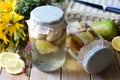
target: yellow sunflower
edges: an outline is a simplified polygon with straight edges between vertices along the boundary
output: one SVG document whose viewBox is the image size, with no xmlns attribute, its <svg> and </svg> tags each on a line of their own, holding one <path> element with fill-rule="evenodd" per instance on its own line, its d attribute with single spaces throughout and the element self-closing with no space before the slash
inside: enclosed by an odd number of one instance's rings
<svg viewBox="0 0 120 80">
<path fill-rule="evenodd" d="M 4 40 L 4 42 L 6 45 L 9 41 L 7 38 L 5 33 L 1 30 L 0 31 L 0 39 Z"/>
<path fill-rule="evenodd" d="M 5 33 L 8 34 L 9 32 L 11 37 L 15 32 L 16 34 L 16 29 L 19 29 L 24 27 L 24 25 L 19 23 L 18 21 L 24 18 L 24 17 L 20 15 L 15 12 L 11 12 L 10 16 L 11 16 L 9 21 L 6 26 Z M 6 20 L 6 22 L 7 22 L 7 21 Z"/>
<path fill-rule="evenodd" d="M 4 0 L 6 1 L 0 0 L 0 10 L 6 12 L 10 12 L 15 10 L 16 8 L 16 0 Z"/>
<path fill-rule="evenodd" d="M 1 38 L 4 42 L 6 44 L 12 40 L 8 40 L 12 38 L 13 38 L 15 34 L 20 35 L 18 36 L 17 37 L 24 39 L 25 35 L 26 36 L 23 30 L 24 25 L 18 22 L 24 18 L 24 16 L 20 15 L 15 12 L 16 6 L 16 0 L 3 0 L 5 1 L 1 0 L 0 1 L 0 40 Z"/>
</svg>

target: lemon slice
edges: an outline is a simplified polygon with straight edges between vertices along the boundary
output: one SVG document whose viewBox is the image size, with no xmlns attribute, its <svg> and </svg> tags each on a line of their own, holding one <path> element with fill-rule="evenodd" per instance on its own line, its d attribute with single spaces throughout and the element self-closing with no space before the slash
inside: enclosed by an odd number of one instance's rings
<svg viewBox="0 0 120 80">
<path fill-rule="evenodd" d="M 25 64 L 23 60 L 19 59 L 15 58 L 17 59 L 11 59 L 9 60 L 5 63 L 6 67 L 5 68 L 8 73 L 13 74 L 17 74 L 22 72 L 25 67 Z"/>
<path fill-rule="evenodd" d="M 120 51 L 120 36 L 117 36 L 113 38 L 112 41 L 112 46 L 116 51 Z"/>
<path fill-rule="evenodd" d="M 11 59 L 17 58 L 18 59 L 19 59 L 19 55 L 15 53 L 7 52 L 3 52 L 5 53 L 1 53 L 0 56 L 0 66 L 2 67 L 6 67 L 5 64 L 5 63 Z"/>
<path fill-rule="evenodd" d="M 54 52 L 56 52 L 60 49 L 58 47 L 47 41 L 43 40 L 37 40 L 35 43 L 37 49 L 40 53 L 41 54 L 48 54 Z"/>
</svg>

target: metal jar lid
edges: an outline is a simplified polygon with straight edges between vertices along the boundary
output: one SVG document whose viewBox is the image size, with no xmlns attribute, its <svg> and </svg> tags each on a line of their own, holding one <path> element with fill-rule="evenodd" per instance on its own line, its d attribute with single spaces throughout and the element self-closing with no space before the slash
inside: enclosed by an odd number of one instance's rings
<svg viewBox="0 0 120 80">
<path fill-rule="evenodd" d="M 99 46 L 101 47 L 96 47 L 89 51 L 88 53 L 84 58 L 82 64 L 85 70 L 90 73 L 97 73 L 102 71 L 106 68 L 108 67 L 112 60 L 113 54 L 112 55 L 112 50 L 104 46 Z"/>
<path fill-rule="evenodd" d="M 43 6 L 37 7 L 31 11 L 30 16 L 31 19 L 38 23 L 47 24 L 53 23 L 61 20 L 62 18 L 63 20 L 64 12 L 63 13 L 62 9 L 59 8 L 54 6 L 48 5 Z"/>
<path fill-rule="evenodd" d="M 82 65 L 86 72 L 91 73 L 97 73 L 101 72 L 107 68 L 110 64 L 112 62 L 113 56 L 113 52 L 110 44 L 107 40 L 99 39 L 100 40 L 96 40 L 88 44 L 80 49 L 78 56 L 78 64 Z"/>
</svg>

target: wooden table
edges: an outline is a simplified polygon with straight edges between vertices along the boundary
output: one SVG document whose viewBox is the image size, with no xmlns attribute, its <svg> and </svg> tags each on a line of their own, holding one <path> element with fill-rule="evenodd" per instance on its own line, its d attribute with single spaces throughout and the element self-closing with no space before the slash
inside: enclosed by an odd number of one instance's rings
<svg viewBox="0 0 120 80">
<path fill-rule="evenodd" d="M 26 74 L 12 75 L 8 74 L 4 69 L 0 68 L 1 73 L 0 74 L 0 80 L 120 80 L 120 52 L 115 52 L 114 50 L 115 54 L 114 52 L 114 57 L 113 61 L 109 67 L 104 71 L 100 73 L 96 74 L 87 74 L 81 67 L 77 65 L 76 61 L 67 54 L 67 59 L 63 67 L 60 69 L 54 72 L 50 73 L 48 73 L 42 72 L 38 70 L 33 66 L 31 69 L 31 74 L 30 72 L 29 76 L 24 75 Z"/>
</svg>

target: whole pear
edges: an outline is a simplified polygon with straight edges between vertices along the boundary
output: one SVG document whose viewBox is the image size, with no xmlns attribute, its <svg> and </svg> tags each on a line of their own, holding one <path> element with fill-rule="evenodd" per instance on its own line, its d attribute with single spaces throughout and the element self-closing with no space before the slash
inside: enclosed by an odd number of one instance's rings
<svg viewBox="0 0 120 80">
<path fill-rule="evenodd" d="M 109 40 L 110 40 L 117 35 L 117 28 L 116 23 L 111 20 L 104 19 L 106 20 L 97 21 L 99 22 L 94 22 L 91 26 L 97 33 L 101 35 L 104 39 Z"/>
</svg>

